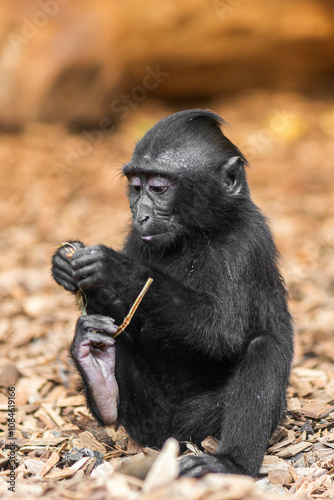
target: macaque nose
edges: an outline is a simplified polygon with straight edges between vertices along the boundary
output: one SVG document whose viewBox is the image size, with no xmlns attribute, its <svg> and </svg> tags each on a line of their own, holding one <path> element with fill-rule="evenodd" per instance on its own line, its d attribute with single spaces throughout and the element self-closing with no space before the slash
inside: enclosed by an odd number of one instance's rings
<svg viewBox="0 0 334 500">
<path fill-rule="evenodd" d="M 147 215 L 142 217 L 141 217 L 139 221 L 141 225 L 142 225 L 149 220 L 149 216 Z"/>
</svg>

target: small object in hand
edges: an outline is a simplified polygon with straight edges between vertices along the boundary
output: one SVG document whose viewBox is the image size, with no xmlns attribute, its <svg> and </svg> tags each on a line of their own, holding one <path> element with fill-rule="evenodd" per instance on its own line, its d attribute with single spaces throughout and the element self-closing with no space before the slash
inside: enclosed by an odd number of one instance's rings
<svg viewBox="0 0 334 500">
<path fill-rule="evenodd" d="M 77 304 L 81 311 L 83 315 L 87 315 L 87 302 L 85 292 L 79 288 L 76 294 L 76 298 Z M 70 247 L 66 249 L 66 256 L 70 259 L 72 258 L 76 250 L 75 246 L 72 244 L 68 242 L 61 242 L 61 246 L 66 246 Z"/>
</svg>

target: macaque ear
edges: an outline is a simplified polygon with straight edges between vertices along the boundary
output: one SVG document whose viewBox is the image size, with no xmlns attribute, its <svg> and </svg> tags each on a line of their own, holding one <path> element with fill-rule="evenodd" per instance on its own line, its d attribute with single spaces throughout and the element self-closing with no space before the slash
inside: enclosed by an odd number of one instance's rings
<svg viewBox="0 0 334 500">
<path fill-rule="evenodd" d="M 244 176 L 244 160 L 238 156 L 234 156 L 227 161 L 223 166 L 222 171 L 222 181 L 225 188 L 227 192 L 234 195 L 239 194 L 241 189 Z"/>
</svg>

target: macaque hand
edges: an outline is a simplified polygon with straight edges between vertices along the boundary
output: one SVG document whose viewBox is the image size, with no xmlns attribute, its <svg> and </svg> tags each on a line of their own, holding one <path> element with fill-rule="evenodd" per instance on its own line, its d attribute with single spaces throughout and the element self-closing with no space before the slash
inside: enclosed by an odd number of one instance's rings
<svg viewBox="0 0 334 500">
<path fill-rule="evenodd" d="M 84 246 L 81 242 L 77 241 L 70 241 L 69 244 L 64 244 L 57 249 L 52 258 L 52 275 L 56 282 L 67 290 L 73 293 L 77 293 L 78 287 L 77 280 L 73 276 L 73 272 L 71 263 L 73 248 L 77 251 L 84 248 Z"/>
</svg>

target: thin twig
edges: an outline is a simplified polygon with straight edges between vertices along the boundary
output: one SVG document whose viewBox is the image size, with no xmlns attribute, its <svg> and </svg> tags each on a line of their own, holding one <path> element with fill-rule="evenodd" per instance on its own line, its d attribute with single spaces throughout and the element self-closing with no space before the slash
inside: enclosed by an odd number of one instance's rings
<svg viewBox="0 0 334 500">
<path fill-rule="evenodd" d="M 123 322 L 118 328 L 116 333 L 113 338 L 115 339 L 129 324 L 140 303 L 148 290 L 153 280 L 152 278 L 148 278 L 144 286 L 139 294 L 136 299 L 128 313 Z"/>
<path fill-rule="evenodd" d="M 153 280 L 152 278 L 148 278 L 145 284 L 136 299 L 125 318 L 122 324 L 118 327 L 117 331 L 113 337 L 116 338 L 129 324 L 138 307 L 148 290 Z M 87 315 L 87 301 L 85 292 L 79 288 L 76 294 L 77 303 L 83 315 Z M 66 252 L 67 258 L 71 259 L 76 250 L 75 246 L 68 242 L 61 242 L 61 246 L 69 245 L 70 249 Z"/>
</svg>

